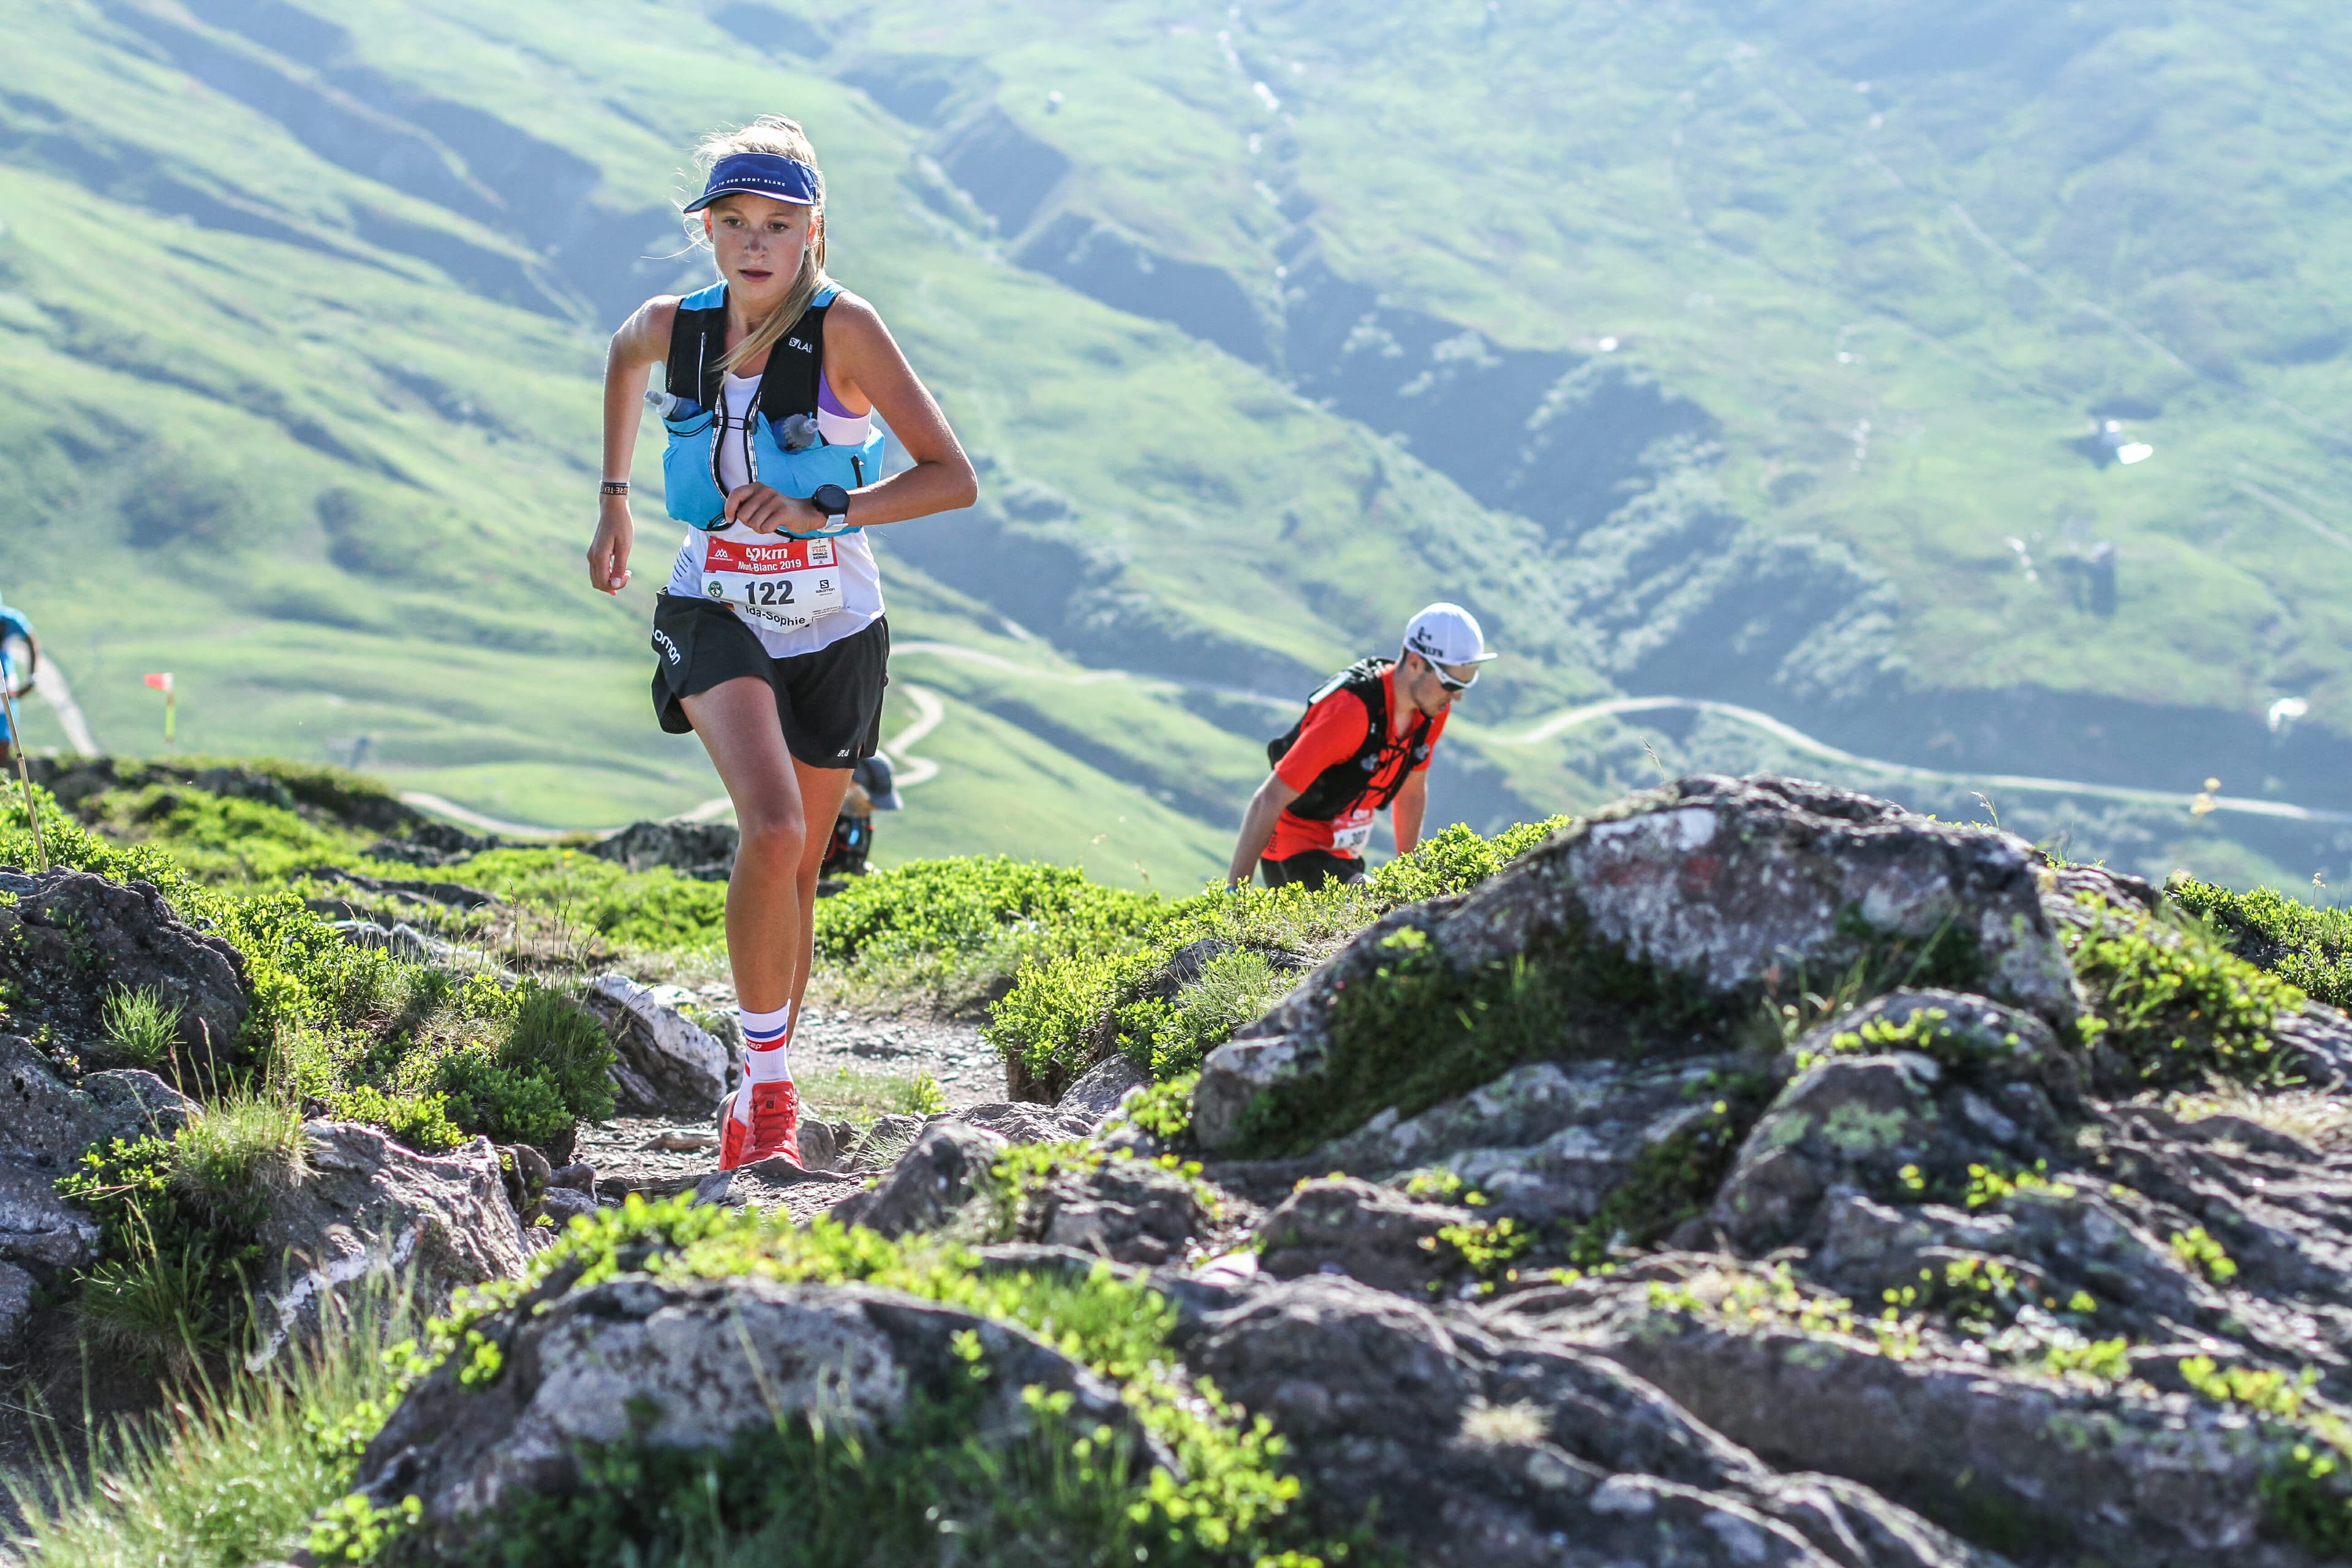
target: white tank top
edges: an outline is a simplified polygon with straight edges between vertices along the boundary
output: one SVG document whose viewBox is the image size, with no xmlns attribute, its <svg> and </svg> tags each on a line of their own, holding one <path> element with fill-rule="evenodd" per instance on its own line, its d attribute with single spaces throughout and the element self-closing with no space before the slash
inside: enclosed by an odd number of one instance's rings
<svg viewBox="0 0 2352 1568">
<path fill-rule="evenodd" d="M 781 630 L 744 617 L 771 658 L 784 658 L 814 652 L 866 628 L 885 614 L 877 565 L 863 533 L 852 532 L 833 540 L 841 578 L 842 607 L 798 629 Z M 730 375 L 722 383 L 717 448 L 719 477 L 722 489 L 729 492 L 750 481 L 741 433 L 755 414 L 759 375 Z M 705 553 L 711 539 L 772 543 L 773 538 L 738 524 L 714 531 L 688 530 L 664 592 L 682 597 L 700 597 Z M 827 405 L 838 405 L 828 385 L 821 382 L 817 421 L 820 433 L 830 444 L 861 445 L 871 435 L 871 416 L 834 412 Z"/>
</svg>

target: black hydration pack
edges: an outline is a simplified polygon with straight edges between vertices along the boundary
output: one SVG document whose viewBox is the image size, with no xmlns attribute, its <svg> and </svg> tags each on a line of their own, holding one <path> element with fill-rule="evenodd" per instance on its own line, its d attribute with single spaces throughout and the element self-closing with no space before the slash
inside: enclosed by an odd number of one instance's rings
<svg viewBox="0 0 2352 1568">
<path fill-rule="evenodd" d="M 1405 760 L 1369 805 L 1375 812 L 1391 805 L 1411 774 L 1429 757 L 1432 721 L 1423 714 L 1406 737 L 1391 741 L 1386 674 L 1395 661 L 1368 658 L 1332 676 L 1308 698 L 1308 708 L 1343 690 L 1362 702 L 1370 721 L 1355 754 L 1325 769 L 1286 809 L 1302 819 L 1328 821 L 1364 800 L 1383 766 L 1401 756 Z M 1267 742 L 1269 763 L 1278 763 L 1296 744 L 1307 719 L 1305 714 L 1286 731 Z"/>
</svg>

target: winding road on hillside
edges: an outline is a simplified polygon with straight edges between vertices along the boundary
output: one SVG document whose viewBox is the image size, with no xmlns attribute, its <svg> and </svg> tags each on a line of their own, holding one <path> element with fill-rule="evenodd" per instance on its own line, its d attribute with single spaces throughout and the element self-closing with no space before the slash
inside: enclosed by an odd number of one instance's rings
<svg viewBox="0 0 2352 1568">
<path fill-rule="evenodd" d="M 2067 779 L 1941 770 L 1863 756 L 1822 742 L 1761 710 L 1712 700 L 1669 697 L 1627 697 L 1562 709 L 1512 734 L 1465 730 L 1500 746 L 1538 746 L 1571 731 L 1614 718 L 1676 710 L 1711 715 L 1741 723 L 1795 751 L 1859 773 L 1960 789 L 2074 796 L 2191 812 L 2205 810 L 2324 825 L 2352 825 L 2352 813 L 2248 797 L 2163 791 Z M 1299 700 L 1197 680 L 1115 669 L 1058 669 L 1028 665 L 985 649 L 927 639 L 898 644 L 893 656 L 935 657 L 1030 679 L 1071 686 L 1124 680 L 1144 689 L 1199 690 L 1290 712 Z M 908 754 L 945 720 L 947 704 L 936 692 L 903 680 L 895 685 L 917 708 L 917 716 L 884 748 L 898 768 L 898 787 L 913 788 L 940 775 L 940 763 Z M 423 791 L 400 796 L 414 806 L 486 832 L 520 839 L 557 837 L 564 831 L 499 821 Z M 726 816 L 732 806 L 722 795 L 698 806 L 677 820 L 709 821 Z"/>
</svg>

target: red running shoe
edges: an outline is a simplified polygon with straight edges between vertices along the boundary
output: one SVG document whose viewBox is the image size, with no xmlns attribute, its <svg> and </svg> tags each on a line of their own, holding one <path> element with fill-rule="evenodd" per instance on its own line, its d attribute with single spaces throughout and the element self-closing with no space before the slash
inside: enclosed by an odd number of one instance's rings
<svg viewBox="0 0 2352 1568">
<path fill-rule="evenodd" d="M 772 1082 L 746 1081 L 740 1089 L 722 1123 L 719 1170 L 727 1171 L 779 1155 L 796 1167 L 801 1166 L 797 1147 L 798 1103 L 796 1087 L 789 1079 Z"/>
</svg>

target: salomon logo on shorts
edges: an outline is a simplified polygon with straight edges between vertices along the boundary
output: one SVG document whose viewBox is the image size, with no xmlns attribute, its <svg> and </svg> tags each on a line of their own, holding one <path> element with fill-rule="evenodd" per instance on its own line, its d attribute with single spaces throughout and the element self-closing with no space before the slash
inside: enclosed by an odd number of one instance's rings
<svg viewBox="0 0 2352 1568">
<path fill-rule="evenodd" d="M 657 629 L 652 633 L 653 641 L 670 664 L 677 665 L 681 662 L 681 655 L 669 635 Z"/>
</svg>

